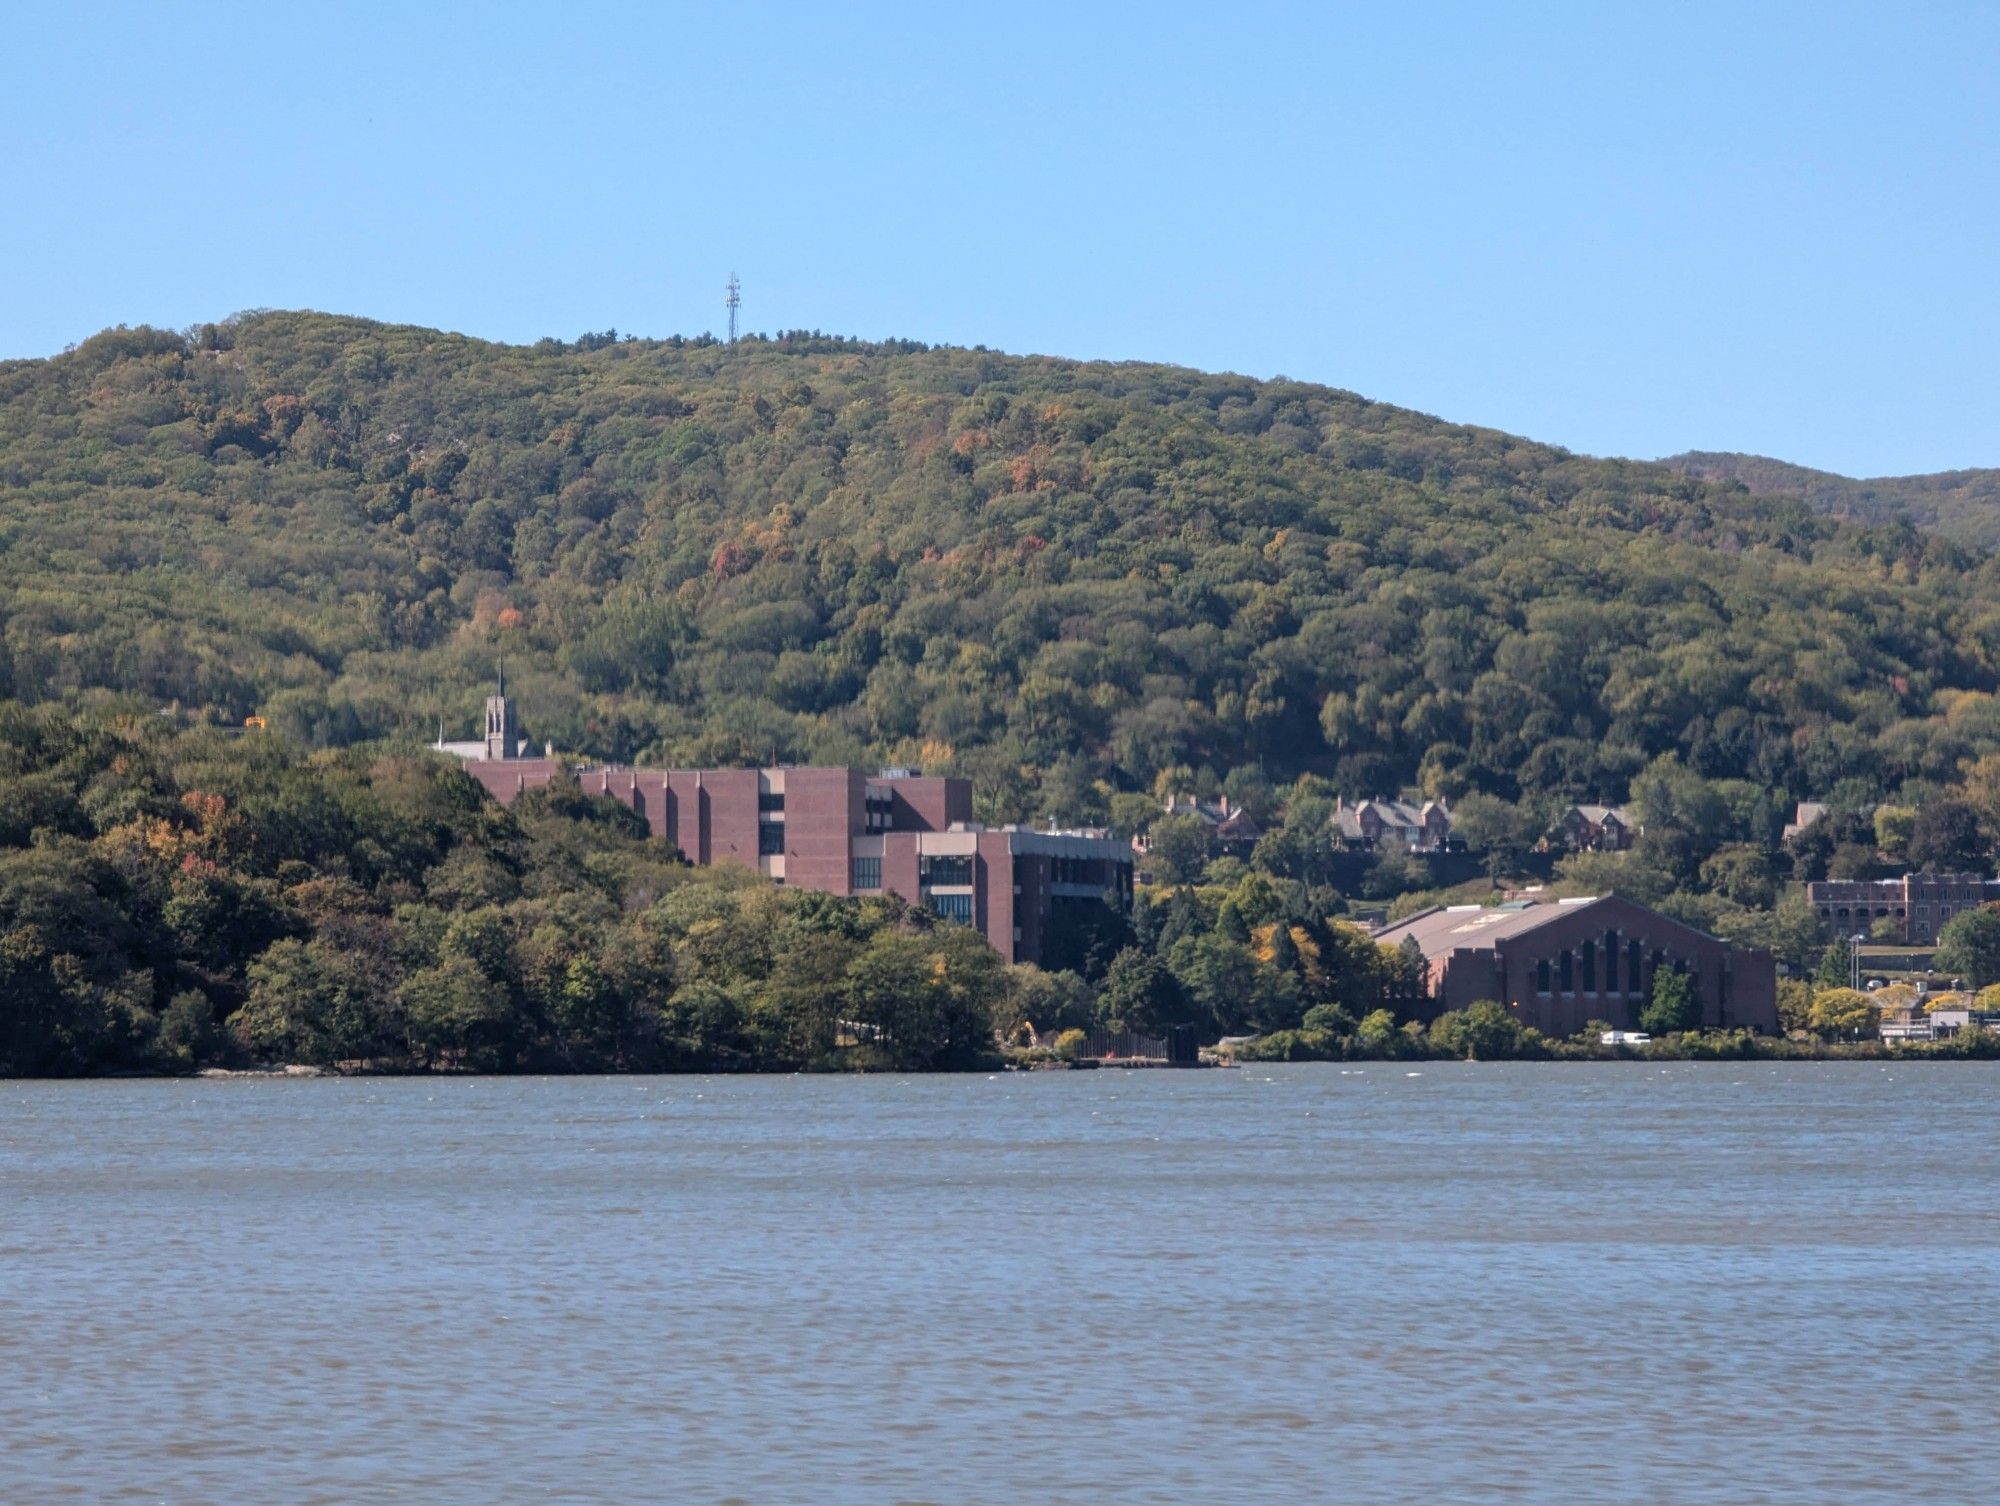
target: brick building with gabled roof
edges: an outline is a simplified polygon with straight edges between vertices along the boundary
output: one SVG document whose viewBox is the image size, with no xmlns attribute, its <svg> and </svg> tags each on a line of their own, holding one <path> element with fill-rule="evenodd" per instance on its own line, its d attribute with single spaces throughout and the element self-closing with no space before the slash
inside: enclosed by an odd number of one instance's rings
<svg viewBox="0 0 2000 1506">
<path fill-rule="evenodd" d="M 1501 1003 L 1520 1021 L 1557 1037 L 1578 1033 L 1588 1021 L 1601 1020 L 1616 1029 L 1633 1030 L 1650 995 L 1652 979 L 1662 967 L 1684 972 L 1694 978 L 1703 1027 L 1777 1033 L 1775 962 L 1768 952 L 1736 947 L 1615 894 L 1596 898 L 1430 909 L 1376 932 L 1375 940 L 1391 947 L 1413 940 L 1426 960 L 1430 997 L 1437 1013 L 1487 999 Z"/>
<path fill-rule="evenodd" d="M 1626 807 L 1600 804 L 1579 804 L 1569 808 L 1559 820 L 1557 830 L 1563 844 L 1575 851 L 1625 851 L 1631 847 L 1635 838 L 1643 829 Z"/>
<path fill-rule="evenodd" d="M 1350 805 L 1343 799 L 1338 799 L 1333 821 L 1341 843 L 1349 848 L 1366 849 L 1388 846 L 1414 851 L 1439 852 L 1447 849 L 1452 835 L 1453 819 L 1447 801 L 1430 799 L 1420 806 L 1402 800 L 1364 799 Z"/>
</svg>

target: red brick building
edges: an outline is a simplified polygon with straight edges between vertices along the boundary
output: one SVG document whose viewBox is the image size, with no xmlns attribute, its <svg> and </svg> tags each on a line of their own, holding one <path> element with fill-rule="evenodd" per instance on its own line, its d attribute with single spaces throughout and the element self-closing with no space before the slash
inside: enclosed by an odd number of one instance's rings
<svg viewBox="0 0 2000 1506">
<path fill-rule="evenodd" d="M 1377 942 L 1394 947 L 1413 939 L 1427 961 L 1430 996 L 1438 1012 L 1485 1000 L 1496 1000 L 1526 1024 L 1558 1037 L 1578 1033 L 1588 1021 L 1600 1020 L 1617 1029 L 1633 1030 L 1649 998 L 1654 974 L 1664 967 L 1692 976 L 1704 1027 L 1777 1033 L 1775 962 L 1768 952 L 1735 947 L 1625 898 L 1611 896 L 1537 903 L 1521 902 L 1494 907 L 1456 906 L 1422 912 L 1376 933 Z"/>
<path fill-rule="evenodd" d="M 892 893 L 979 930 L 1007 961 L 1042 962 L 1065 911 L 1083 905 L 1129 908 L 1133 876 L 1131 850 L 1108 836 L 985 827 L 972 820 L 969 780 L 887 769 L 876 775 L 845 767 L 692 770 L 585 767 L 573 769 L 583 793 L 614 798 L 644 817 L 655 836 L 671 843 L 694 864 L 734 863 L 781 883 L 845 896 Z M 552 757 L 470 757 L 461 752 L 466 770 L 503 805 L 549 782 L 567 763 Z M 522 747 L 510 713 L 505 716 L 505 747 Z"/>
<path fill-rule="evenodd" d="M 1867 935 L 1878 921 L 1891 921 L 1901 941 L 1914 945 L 1932 945 L 1945 923 L 1961 913 L 2000 900 L 2000 883 L 1976 873 L 1944 873 L 1918 872 L 1887 880 L 1826 880 L 1806 884 L 1806 898 L 1829 933 L 1836 936 Z"/>
</svg>

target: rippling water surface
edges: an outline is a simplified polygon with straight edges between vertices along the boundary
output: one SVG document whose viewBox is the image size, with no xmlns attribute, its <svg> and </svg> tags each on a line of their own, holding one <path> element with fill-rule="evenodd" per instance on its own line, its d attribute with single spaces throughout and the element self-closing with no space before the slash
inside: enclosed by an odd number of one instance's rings
<svg viewBox="0 0 2000 1506">
<path fill-rule="evenodd" d="M 1375 1066 L 942 1078 L 222 1081 L 0 1084 L 0 1501 L 329 1503 L 700 1502 L 1974 1502 L 2000 1494 L 2000 1070 L 1975 1064 L 1724 1066 Z"/>
</svg>

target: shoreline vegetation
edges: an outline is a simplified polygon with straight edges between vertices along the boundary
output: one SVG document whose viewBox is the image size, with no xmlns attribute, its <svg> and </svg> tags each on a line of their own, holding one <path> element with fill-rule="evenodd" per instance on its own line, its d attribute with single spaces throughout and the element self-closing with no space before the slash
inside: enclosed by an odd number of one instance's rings
<svg viewBox="0 0 2000 1506">
<path fill-rule="evenodd" d="M 1372 1045 L 1309 1031 L 1285 1031 L 1249 1040 L 1231 1054 L 1239 1062 L 1473 1061 L 1624 1062 L 1691 1061 L 2000 1060 L 2000 1033 L 1974 1026 L 1948 1038 L 1927 1041 L 1836 1040 L 1755 1034 L 1747 1031 L 1673 1032 L 1641 1045 L 1604 1046 L 1596 1029 L 1568 1038 L 1550 1038 L 1518 1025 L 1497 1005 L 1474 1005 L 1464 1012 L 1443 1014 L 1427 1028 L 1413 1024 L 1395 1028 L 1402 1040 Z"/>
<path fill-rule="evenodd" d="M 996 1069 L 1066 1065 L 1085 1053 L 1092 1032 L 1229 1041 L 1220 1058 L 1241 1061 L 1983 1058 L 2000 1055 L 2000 1036 L 1975 1029 L 1937 1043 L 1843 1043 L 1832 1027 L 1815 1040 L 1691 1034 L 1660 1026 L 1644 1050 L 1545 1038 L 1488 1002 L 1420 1024 L 1381 1004 L 1417 998 L 1420 959 L 1340 920 L 1340 895 L 1246 870 L 1230 885 L 1142 892 L 1130 915 L 1108 908 L 1054 939 L 1065 966 L 1006 965 L 976 932 L 893 897 L 848 899 L 774 885 L 747 871 L 688 866 L 629 809 L 560 780 L 501 808 L 453 762 L 419 749 L 377 745 L 306 753 L 267 735 L 182 727 L 136 709 L 110 715 L 0 703 L 0 1077 L 64 1077 L 254 1070 L 538 1073 Z M 1780 1007 L 1789 1024 L 1816 1021 L 1808 985 L 1788 980 Z M 1647 1017 L 1668 1020 L 1689 1001 L 1656 998 Z"/>
<path fill-rule="evenodd" d="M 1681 1063 L 1883 1061 L 2000 1061 L 2000 1032 L 1976 1029 L 1948 1039 L 1928 1042 L 1807 1041 L 1733 1031 L 1671 1037 L 1642 1046 L 1603 1047 L 1580 1039 L 1540 1043 L 1536 1049 L 1483 1058 L 1418 1038 L 1406 1049 L 1371 1053 L 1334 1042 L 1304 1041 L 1294 1032 L 1253 1039 L 1226 1051 L 1204 1051 L 1200 1067 L 1231 1067 L 1266 1064 L 1393 1064 L 1415 1062 L 1479 1064 L 1500 1061 L 1548 1063 L 1642 1064 L 1664 1062 Z M 416 1068 L 375 1063 L 343 1063 L 328 1067 L 299 1064 L 228 1068 L 211 1066 L 186 1072 L 131 1072 L 115 1074 L 123 1078 L 282 1079 L 377 1076 L 516 1075 L 459 1067 Z M 966 1074 L 1000 1071 L 1078 1070 L 1106 1065 L 1088 1058 L 1068 1058 L 1049 1050 L 1008 1048 L 956 1068 Z M 741 1072 L 754 1075 L 796 1075 L 800 1069 L 702 1068 L 715 1073 Z M 841 1063 L 823 1070 L 844 1073 L 898 1069 Z M 1112 1065 L 1144 1065 L 1179 1071 L 1182 1067 L 1150 1062 Z"/>
</svg>

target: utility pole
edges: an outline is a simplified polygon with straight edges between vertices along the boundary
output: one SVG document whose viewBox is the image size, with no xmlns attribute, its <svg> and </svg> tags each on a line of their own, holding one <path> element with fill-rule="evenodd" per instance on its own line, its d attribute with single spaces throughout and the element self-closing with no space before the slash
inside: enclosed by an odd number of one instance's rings
<svg viewBox="0 0 2000 1506">
<path fill-rule="evenodd" d="M 733 270 L 727 282 L 725 301 L 728 319 L 728 342 L 733 345 L 738 337 L 738 311 L 741 303 L 740 292 L 740 283 Z"/>
</svg>

